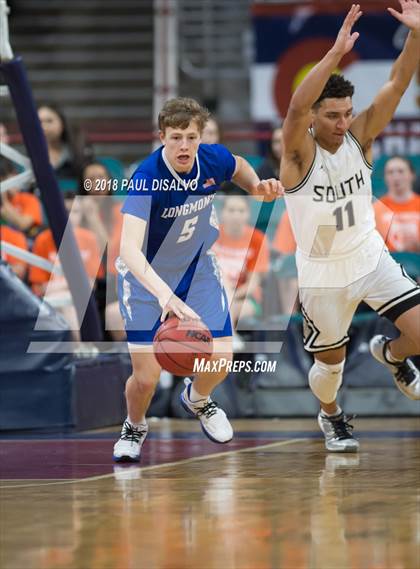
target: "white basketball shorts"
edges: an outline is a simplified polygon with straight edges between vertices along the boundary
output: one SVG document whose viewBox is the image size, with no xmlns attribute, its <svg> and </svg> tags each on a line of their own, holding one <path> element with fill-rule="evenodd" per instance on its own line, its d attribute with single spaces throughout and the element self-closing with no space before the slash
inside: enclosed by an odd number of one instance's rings
<svg viewBox="0 0 420 569">
<path fill-rule="evenodd" d="M 357 307 L 363 301 L 380 315 L 394 321 L 402 314 L 414 306 L 420 303 L 420 288 L 416 282 L 408 276 L 403 267 L 393 259 L 385 247 L 375 268 L 368 274 L 344 287 L 338 288 L 328 288 L 324 286 L 299 288 L 299 294 L 304 326 L 304 345 L 306 350 L 310 352 L 318 352 L 341 347 L 349 341 L 348 330 Z M 309 261 L 304 268 L 307 276 L 310 271 L 314 271 L 312 283 L 316 283 L 319 276 L 319 264 Z M 348 270 L 349 260 L 334 262 L 334 271 Z M 340 267 L 341 262 L 346 266 Z"/>
</svg>

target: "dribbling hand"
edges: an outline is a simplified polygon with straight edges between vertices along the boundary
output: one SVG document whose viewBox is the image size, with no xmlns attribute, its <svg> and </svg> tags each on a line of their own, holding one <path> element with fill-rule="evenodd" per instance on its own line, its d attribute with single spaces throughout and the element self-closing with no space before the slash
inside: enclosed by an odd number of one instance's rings
<svg viewBox="0 0 420 569">
<path fill-rule="evenodd" d="M 337 50 L 342 56 L 346 54 L 351 51 L 355 43 L 359 36 L 358 32 L 352 32 L 352 28 L 361 16 L 362 12 L 359 4 L 353 4 L 345 19 L 341 28 L 337 36 L 333 49 Z"/>
<path fill-rule="evenodd" d="M 186 304 L 178 297 L 173 293 L 172 296 L 166 301 L 159 301 L 162 309 L 161 322 L 164 322 L 169 313 L 172 313 L 176 316 L 181 320 L 200 320 L 200 317 Z"/>
</svg>

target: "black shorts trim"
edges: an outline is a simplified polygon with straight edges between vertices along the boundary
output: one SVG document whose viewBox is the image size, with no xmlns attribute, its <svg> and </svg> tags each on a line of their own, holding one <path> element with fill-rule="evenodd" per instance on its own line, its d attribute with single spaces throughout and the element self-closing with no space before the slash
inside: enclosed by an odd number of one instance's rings
<svg viewBox="0 0 420 569">
<path fill-rule="evenodd" d="M 346 335 L 338 342 L 328 345 L 316 346 L 304 345 L 304 349 L 309 352 L 313 353 L 327 351 L 339 348 L 343 346 L 348 343 L 350 339 L 348 335 Z"/>
<path fill-rule="evenodd" d="M 347 334 L 339 340 L 331 344 L 325 345 L 321 345 L 315 346 L 316 339 L 320 336 L 320 331 L 315 324 L 309 317 L 307 313 L 302 304 L 301 305 L 301 310 L 304 320 L 304 349 L 309 352 L 317 352 L 326 351 L 341 347 L 348 342 L 350 338 Z M 307 329 L 305 332 L 305 325 L 306 324 Z"/>
<path fill-rule="evenodd" d="M 390 310 L 402 302 L 420 293 L 420 289 L 417 285 L 415 287 L 390 300 L 377 309 L 376 310 L 377 313 L 382 316 L 386 312 Z"/>
<path fill-rule="evenodd" d="M 386 311 L 381 313 L 381 316 L 388 318 L 391 322 L 395 322 L 397 318 L 410 309 L 420 304 L 420 290 L 419 288 L 417 294 L 413 295 L 408 298 L 403 300 L 393 307 Z"/>
<path fill-rule="evenodd" d="M 401 269 L 401 271 L 404 277 L 408 279 L 410 282 L 417 286 L 418 286 L 417 282 L 407 273 L 404 267 L 400 262 L 399 265 Z"/>
<path fill-rule="evenodd" d="M 320 334 L 320 331 L 312 320 L 311 320 L 304 307 L 302 303 L 300 307 L 304 321 L 303 332 L 303 338 L 304 346 L 312 344 Z"/>
<path fill-rule="evenodd" d="M 366 166 L 371 170 L 373 169 L 373 165 L 368 162 L 365 156 L 362 148 L 359 142 L 356 137 L 352 134 L 350 130 L 349 129 L 348 133 L 351 138 L 358 148 L 361 154 L 363 160 Z"/>
<path fill-rule="evenodd" d="M 307 173 L 301 182 L 297 185 L 289 189 L 285 189 L 285 193 L 288 194 L 296 192 L 302 188 L 307 182 L 312 174 L 315 165 L 317 153 L 316 146 L 315 144 L 315 151 L 313 161 Z"/>
</svg>

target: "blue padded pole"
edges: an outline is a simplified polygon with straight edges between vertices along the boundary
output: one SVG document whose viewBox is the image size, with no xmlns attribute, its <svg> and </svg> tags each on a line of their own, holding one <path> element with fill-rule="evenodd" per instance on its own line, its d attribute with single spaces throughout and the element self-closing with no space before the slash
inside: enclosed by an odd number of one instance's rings
<svg viewBox="0 0 420 569">
<path fill-rule="evenodd" d="M 102 335 L 98 311 L 86 272 L 72 231 L 69 232 L 69 239 L 61 241 L 68 219 L 68 215 L 65 208 L 63 196 L 59 188 L 55 174 L 49 162 L 48 149 L 33 98 L 31 89 L 21 57 L 17 57 L 12 60 L 0 64 L 0 69 L 3 73 L 11 94 L 20 128 L 28 154 L 30 158 L 37 183 L 41 193 L 43 203 L 57 249 L 61 246 L 62 255 L 60 260 L 71 292 L 81 328 L 81 338 L 85 341 L 98 341 L 102 339 Z"/>
</svg>

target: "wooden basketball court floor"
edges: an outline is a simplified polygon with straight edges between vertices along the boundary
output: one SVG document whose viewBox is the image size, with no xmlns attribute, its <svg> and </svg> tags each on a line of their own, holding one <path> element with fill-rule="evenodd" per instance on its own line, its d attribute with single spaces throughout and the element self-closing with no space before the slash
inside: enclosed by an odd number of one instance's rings
<svg viewBox="0 0 420 569">
<path fill-rule="evenodd" d="M 196 421 L 164 420 L 152 422 L 140 466 L 112 464 L 111 456 L 116 430 L 56 436 L 4 437 L 0 440 L 1 476 L 0 544 L 2 569 L 346 569 L 418 569 L 420 565 L 420 422 L 418 418 L 354 419 L 361 446 L 360 454 L 327 454 L 314 419 L 272 420 L 241 420 L 234 422 L 236 437 L 227 445 L 214 445 L 203 436 Z"/>
</svg>

